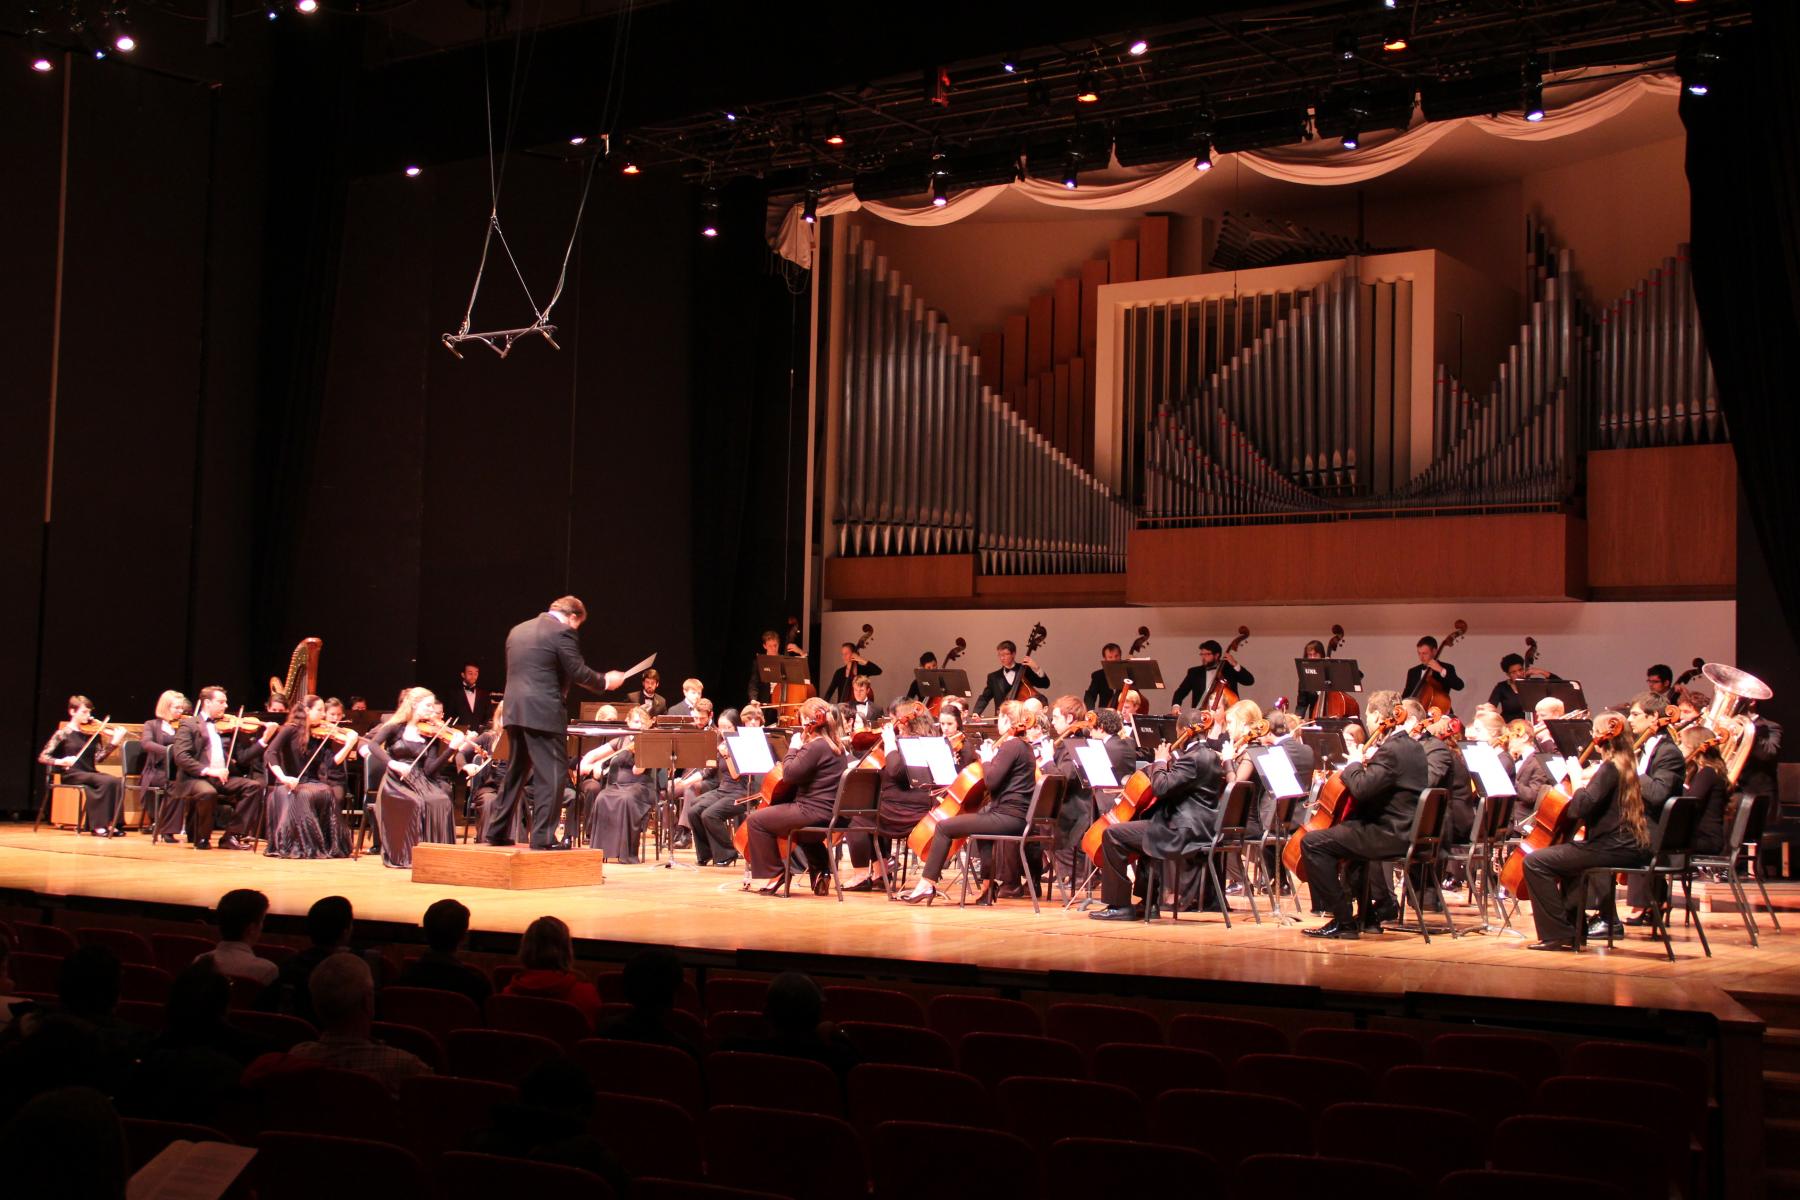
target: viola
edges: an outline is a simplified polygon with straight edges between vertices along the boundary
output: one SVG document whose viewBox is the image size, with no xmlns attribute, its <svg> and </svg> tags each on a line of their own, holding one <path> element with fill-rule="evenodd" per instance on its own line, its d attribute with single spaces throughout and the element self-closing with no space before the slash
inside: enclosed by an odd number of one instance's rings
<svg viewBox="0 0 1800 1200">
<path fill-rule="evenodd" d="M 324 720 L 309 722 L 309 737 L 317 739 L 339 741 L 346 745 L 355 745 L 359 735 L 354 729 Z"/>
<path fill-rule="evenodd" d="M 1096 866 L 1102 865 L 1102 846 L 1106 828 L 1134 820 L 1148 813 L 1157 802 L 1149 776 L 1144 770 L 1137 770 L 1127 779 L 1113 805 L 1091 825 L 1082 838 L 1081 849 Z M 1209 732 L 1215 723 L 1214 713 L 1202 711 L 1197 722 L 1185 728 L 1171 745 L 1171 754 L 1178 753 L 1195 737 Z"/>
<path fill-rule="evenodd" d="M 1420 704 L 1428 709 L 1435 707 L 1447 713 L 1453 712 L 1453 705 L 1450 694 L 1438 673 L 1427 668 L 1422 671 L 1421 680 L 1411 698 L 1418 700 Z M 1465 620 L 1457 619 L 1452 630 L 1440 642 L 1436 658 L 1449 649 L 1467 633 L 1468 625 Z"/>
<path fill-rule="evenodd" d="M 257 717 L 234 714 L 224 714 L 215 721 L 215 727 L 221 733 L 259 733 L 269 722 Z"/>
<path fill-rule="evenodd" d="M 1531 818 L 1531 827 L 1515 848 L 1502 869 L 1499 882 L 1514 896 L 1521 896 L 1524 885 L 1524 871 L 1527 857 L 1538 850 L 1567 841 L 1573 836 L 1572 822 L 1567 819 L 1574 789 L 1567 778 L 1546 789 L 1538 801 Z M 1610 720 L 1607 726 L 1584 749 L 1576 761 L 1578 767 L 1586 762 L 1589 756 L 1604 743 L 1618 736 L 1623 730 L 1623 724 Z"/>
<path fill-rule="evenodd" d="M 1306 882 L 1308 874 L 1302 852 L 1302 844 L 1307 833 L 1326 830 L 1348 818 L 1354 798 L 1344 785 L 1341 768 L 1329 776 L 1321 786 L 1315 807 L 1302 826 L 1291 835 L 1282 851 L 1283 865 L 1299 879 Z M 1368 743 L 1371 749 L 1404 721 L 1404 714 L 1397 710 L 1379 723 L 1372 733 Z"/>
<path fill-rule="evenodd" d="M 1214 681 L 1200 703 L 1200 708 L 1216 713 L 1221 713 L 1241 699 L 1239 693 L 1227 683 L 1224 671 L 1225 659 L 1234 654 L 1250 635 L 1248 628 L 1241 625 L 1236 636 L 1229 644 L 1221 657 L 1215 673 Z"/>
</svg>

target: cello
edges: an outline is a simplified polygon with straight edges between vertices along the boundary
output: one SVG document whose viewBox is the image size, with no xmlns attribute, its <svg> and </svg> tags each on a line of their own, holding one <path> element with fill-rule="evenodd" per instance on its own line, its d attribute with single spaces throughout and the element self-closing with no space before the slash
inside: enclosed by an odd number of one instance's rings
<svg viewBox="0 0 1800 1200">
<path fill-rule="evenodd" d="M 1131 821 L 1149 812 L 1156 803 L 1150 776 L 1143 770 L 1136 770 L 1124 783 L 1119 796 L 1110 809 L 1102 813 L 1082 836 L 1081 850 L 1098 868 L 1102 863 L 1102 844 L 1106 828 Z M 1201 711 L 1195 724 L 1186 727 L 1171 745 L 1171 755 L 1178 753 L 1195 737 L 1209 734 L 1216 722 L 1213 712 Z"/>
<path fill-rule="evenodd" d="M 1541 795 L 1530 819 L 1531 827 L 1514 849 L 1501 871 L 1500 884 L 1514 897 L 1522 895 L 1526 858 L 1531 853 L 1568 840 L 1574 832 L 1566 819 L 1575 789 L 1566 777 L 1545 790 Z M 1576 763 L 1578 769 L 1598 747 L 1623 733 L 1623 720 L 1613 719 L 1583 750 Z"/>
<path fill-rule="evenodd" d="M 1213 683 L 1201 701 L 1200 708 L 1218 715 L 1241 699 L 1240 694 L 1225 680 L 1224 667 L 1229 659 L 1250 636 L 1247 626 L 1240 625 L 1238 632 L 1221 655 Z"/>
<path fill-rule="evenodd" d="M 1337 691 L 1325 690 L 1319 693 L 1314 704 L 1313 719 L 1324 718 L 1355 718 L 1360 716 L 1360 707 L 1353 694 Z M 1327 644 L 1324 657 L 1328 659 L 1335 659 L 1337 650 L 1347 639 L 1342 625 L 1334 623 L 1331 627 L 1331 636 Z"/>
<path fill-rule="evenodd" d="M 1449 692 L 1438 673 L 1425 666 L 1416 689 L 1409 698 L 1415 699 L 1426 709 L 1436 708 L 1445 713 L 1453 713 L 1453 703 Z M 1441 662 L 1441 655 L 1465 635 L 1468 629 L 1468 622 L 1459 619 L 1454 622 L 1453 630 L 1441 640 L 1433 659 Z"/>
<path fill-rule="evenodd" d="M 1291 835 L 1282 851 L 1282 865 L 1302 881 L 1309 879 L 1302 852 L 1302 844 L 1307 833 L 1325 830 L 1343 821 L 1348 817 L 1354 798 L 1347 790 L 1341 778 L 1343 767 L 1330 775 L 1320 787 L 1316 806 L 1303 825 Z M 1371 733 L 1366 745 L 1370 752 L 1390 733 L 1404 721 L 1404 714 L 1396 707 L 1395 711 L 1379 723 Z"/>
<path fill-rule="evenodd" d="M 976 760 L 963 769 L 945 791 L 938 803 L 920 820 L 908 837 L 907 843 L 914 855 L 924 861 L 939 824 L 951 817 L 979 810 L 988 798 L 983 762 Z M 950 856 L 954 856 L 962 843 L 959 839 L 950 849 Z"/>
</svg>

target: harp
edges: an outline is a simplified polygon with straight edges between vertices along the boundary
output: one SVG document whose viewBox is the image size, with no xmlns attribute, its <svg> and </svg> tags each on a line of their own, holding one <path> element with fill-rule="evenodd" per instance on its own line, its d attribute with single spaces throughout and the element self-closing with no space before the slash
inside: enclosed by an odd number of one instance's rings
<svg viewBox="0 0 1800 1200">
<path fill-rule="evenodd" d="M 302 696 L 317 692 L 318 664 L 323 641 L 315 636 L 301 639 L 293 650 L 284 680 L 273 676 L 269 679 L 271 694 L 279 694 L 290 711 Z"/>
</svg>

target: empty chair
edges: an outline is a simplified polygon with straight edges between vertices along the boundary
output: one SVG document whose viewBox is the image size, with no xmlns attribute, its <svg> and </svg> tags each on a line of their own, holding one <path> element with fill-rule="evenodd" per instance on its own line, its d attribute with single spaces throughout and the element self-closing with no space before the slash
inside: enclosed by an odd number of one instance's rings
<svg viewBox="0 0 1800 1200">
<path fill-rule="evenodd" d="M 19 951 L 12 954 L 8 960 L 9 972 L 16 988 L 23 991 L 54 995 L 58 992 L 63 956 L 29 951 Z"/>
<path fill-rule="evenodd" d="M 833 1116 L 843 1115 L 842 1096 L 836 1075 L 822 1063 L 806 1059 L 757 1053 L 724 1052 L 708 1055 L 704 1069 L 712 1104 L 775 1108 Z"/>
<path fill-rule="evenodd" d="M 708 1015 L 724 1011 L 761 1011 L 768 992 L 768 980 L 726 976 L 709 976 L 706 981 L 704 995 L 705 1010 Z"/>
<path fill-rule="evenodd" d="M 1287 1098 L 1299 1104 L 1314 1118 L 1333 1103 L 1366 1100 L 1373 1094 L 1374 1082 L 1368 1071 L 1353 1063 L 1298 1055 L 1257 1054 L 1243 1056 L 1232 1066 L 1229 1078 L 1234 1089 Z"/>
<path fill-rule="evenodd" d="M 665 1026 L 670 1033 L 697 1048 L 703 1045 L 706 1039 L 706 1029 L 700 1017 L 693 1012 L 678 1008 L 662 1013 Z M 603 1004 L 595 1024 L 595 1032 L 604 1035 L 609 1024 L 615 1020 L 630 1016 L 634 1011 L 629 1004 Z"/>
<path fill-rule="evenodd" d="M 845 1022 L 838 1027 L 855 1049 L 860 1060 L 866 1063 L 892 1063 L 950 1070 L 956 1069 L 956 1057 L 950 1042 L 934 1030 L 867 1022 Z"/>
<path fill-rule="evenodd" d="M 554 1163 L 467 1152 L 451 1152 L 443 1156 L 441 1175 L 445 1200 L 487 1200 L 506 1195 L 524 1195 L 536 1200 L 612 1200 L 614 1190 L 604 1179 L 585 1170 Z"/>
<path fill-rule="evenodd" d="M 383 1130 L 392 1126 L 395 1105 L 383 1084 L 372 1076 L 334 1068 L 320 1067 L 271 1073 L 258 1080 L 252 1089 L 264 1129 L 354 1137 L 370 1130 Z"/>
<path fill-rule="evenodd" d="M 1452 1171 L 1478 1168 L 1484 1165 L 1486 1144 L 1474 1121 L 1461 1113 L 1443 1109 L 1376 1103 L 1346 1103 L 1329 1106 L 1320 1116 L 1315 1134 L 1318 1154 L 1392 1165 L 1409 1171 L 1421 1187 L 1428 1189 Z"/>
<path fill-rule="evenodd" d="M 317 1040 L 317 1031 L 311 1023 L 299 1017 L 287 1014 L 249 1010 L 238 1010 L 228 1014 L 227 1024 L 266 1040 L 280 1050 L 287 1051 L 302 1042 Z"/>
<path fill-rule="evenodd" d="M 603 1002 L 610 1004 L 621 1004 L 629 1002 L 625 991 L 623 970 L 601 971 L 594 976 L 594 984 Z M 699 990 L 684 977 L 676 987 L 675 1008 L 698 1017 L 702 1014 Z"/>
<path fill-rule="evenodd" d="M 1227 1171 L 1233 1171 L 1246 1156 L 1265 1153 L 1306 1153 L 1312 1149 L 1312 1133 L 1306 1110 L 1292 1100 L 1237 1091 L 1208 1089 L 1180 1089 L 1164 1093 L 1154 1102 L 1150 1126 L 1152 1137 L 1159 1143 L 1184 1146 L 1205 1152 Z"/>
<path fill-rule="evenodd" d="M 696 1118 L 705 1110 L 705 1099 L 700 1066 L 690 1054 L 676 1047 L 620 1040 L 590 1038 L 576 1043 L 572 1053 L 573 1060 L 586 1072 L 596 1089 L 618 1094 L 649 1097 L 674 1103 Z"/>
<path fill-rule="evenodd" d="M 131 1169 L 134 1173 L 176 1141 L 230 1143 L 233 1139 L 215 1128 L 200 1125 L 135 1118 L 124 1118 L 122 1122 Z"/>
<path fill-rule="evenodd" d="M 1469 1170 L 1451 1173 L 1438 1183 L 1433 1200 L 1604 1200 L 1626 1200 L 1625 1193 L 1615 1185 L 1587 1178 L 1520 1171 L 1496 1170 Z"/>
<path fill-rule="evenodd" d="M 149 935 L 156 964 L 173 976 L 178 975 L 198 957 L 211 951 L 215 944 L 203 936 L 184 934 L 156 932 Z"/>
<path fill-rule="evenodd" d="M 417 1026 L 396 1022 L 372 1021 L 371 1035 L 373 1039 L 410 1053 L 430 1067 L 433 1072 L 442 1073 L 448 1069 L 447 1053 L 441 1041 L 429 1031 Z"/>
<path fill-rule="evenodd" d="M 1079 1050 L 1071 1043 L 1057 1039 L 1027 1035 L 996 1033 L 971 1033 L 963 1038 L 958 1053 L 958 1065 L 963 1072 L 976 1078 L 991 1090 L 1002 1080 L 1016 1076 L 1053 1077 L 1067 1079 L 1086 1079 L 1086 1065 Z"/>
<path fill-rule="evenodd" d="M 1160 1022 L 1148 1012 L 1123 1006 L 1081 1003 L 1057 1003 L 1050 1006 L 1046 1020 L 1046 1032 L 1049 1036 L 1069 1041 L 1090 1057 L 1099 1046 L 1111 1043 L 1156 1044 L 1164 1040 Z"/>
<path fill-rule="evenodd" d="M 1612 1183 L 1633 1200 L 1666 1200 L 1670 1190 L 1666 1157 L 1654 1134 L 1642 1125 L 1572 1116 L 1523 1115 L 1506 1119 L 1496 1130 L 1491 1149 L 1493 1167 L 1503 1170 L 1529 1170 Z"/>
<path fill-rule="evenodd" d="M 834 1021 L 869 1021 L 900 1025 L 922 1026 L 926 1024 L 925 1011 L 916 998 L 904 992 L 888 989 L 842 985 L 823 987 L 826 1019 Z"/>
<path fill-rule="evenodd" d="M 1380 1197 L 1384 1200 L 1415 1200 L 1426 1195 L 1411 1173 L 1396 1166 L 1350 1159 L 1287 1154 L 1257 1154 L 1239 1163 L 1235 1178 L 1237 1195 L 1244 1196 L 1298 1197 L 1333 1194 L 1363 1197 Z"/>
<path fill-rule="evenodd" d="M 997 997 L 973 995 L 942 995 L 932 998 L 928 1007 L 928 1026 L 941 1034 L 954 1046 L 967 1034 L 978 1032 L 1043 1035 L 1042 1021 L 1036 1010 L 1019 1001 Z"/>
<path fill-rule="evenodd" d="M 429 1167 L 446 1153 L 467 1146 L 471 1135 L 490 1128 L 496 1107 L 518 1101 L 518 1089 L 510 1085 L 441 1075 L 416 1075 L 401 1083 L 398 1105 L 400 1138 Z"/>
<path fill-rule="evenodd" d="M 545 997 L 500 995 L 490 995 L 485 1006 L 487 1025 L 492 1028 L 534 1034 L 548 1038 L 567 1050 L 581 1040 L 592 1036 L 594 1031 L 588 1020 L 579 1008 L 565 1001 Z"/>
<path fill-rule="evenodd" d="M 1040 1161 L 1025 1141 L 1010 1133 L 954 1125 L 892 1120 L 877 1127 L 869 1150 L 874 1172 L 874 1200 L 914 1200 L 928 1196 L 935 1200 L 988 1200 L 1001 1195 L 1036 1195 L 1040 1188 Z"/>
<path fill-rule="evenodd" d="M 358 1194 L 374 1196 L 414 1196 L 431 1194 L 434 1188 L 417 1156 L 399 1146 L 364 1139 L 304 1133 L 270 1132 L 258 1139 L 258 1153 L 249 1168 L 260 1200 L 313 1200 L 352 1189 Z"/>
<path fill-rule="evenodd" d="M 1144 1130 L 1143 1106 L 1134 1093 L 1120 1086 L 1073 1079 L 1018 1076 L 1002 1080 L 994 1091 L 1007 1128 L 1030 1143 L 1041 1154 L 1060 1139 L 1093 1135 L 1111 1138 L 1128 1138 Z"/>
<path fill-rule="evenodd" d="M 709 1179 L 726 1185 L 775 1192 L 800 1200 L 866 1200 L 868 1171 L 861 1142 L 852 1127 L 839 1117 L 797 1111 L 721 1104 L 709 1110 L 705 1122 L 705 1145 Z"/>
<path fill-rule="evenodd" d="M 1215 1055 L 1228 1067 L 1246 1053 L 1288 1053 L 1289 1039 L 1280 1029 L 1266 1022 L 1205 1014 L 1178 1014 L 1168 1025 L 1168 1040 L 1171 1045 L 1206 1051 Z"/>
<path fill-rule="evenodd" d="M 20 923 L 14 930 L 20 949 L 26 952 L 49 955 L 61 958 L 73 953 L 78 949 L 78 942 L 72 934 L 57 926 L 32 923 Z M 212 949 L 210 942 L 205 949 Z"/>
<path fill-rule="evenodd" d="M 702 1156 L 696 1122 L 684 1108 L 664 1100 L 599 1091 L 596 1095 L 589 1128 L 605 1145 L 628 1175 L 678 1179 L 699 1179 Z"/>
<path fill-rule="evenodd" d="M 1502 1120 L 1527 1111 L 1530 1093 L 1517 1077 L 1496 1071 L 1468 1068 L 1417 1065 L 1391 1068 L 1377 1085 L 1376 1099 L 1384 1103 L 1433 1107 L 1458 1112 L 1470 1118 L 1475 1124 L 1483 1146 L 1490 1144 L 1493 1131 Z"/>
<path fill-rule="evenodd" d="M 768 1022 L 761 1011 L 733 1010 L 714 1011 L 707 1021 L 707 1047 L 720 1050 L 735 1041 L 742 1040 L 758 1041 L 769 1038 L 773 1034 Z"/>
<path fill-rule="evenodd" d="M 1556 1046 L 1546 1039 L 1523 1035 L 1489 1033 L 1441 1034 L 1432 1040 L 1427 1049 L 1427 1062 L 1435 1065 L 1476 1068 L 1502 1072 L 1518 1078 L 1528 1090 L 1535 1089 L 1543 1080 L 1559 1072 L 1559 1055 Z"/>
<path fill-rule="evenodd" d="M 1096 1049 L 1091 1056 L 1091 1076 L 1096 1081 L 1127 1087 L 1147 1106 L 1164 1092 L 1180 1088 L 1195 1089 L 1215 1089 L 1225 1086 L 1225 1069 L 1218 1057 L 1205 1051 L 1159 1045 L 1107 1044 Z"/>
<path fill-rule="evenodd" d="M 460 993 L 431 988 L 391 986 L 380 990 L 377 995 L 377 1010 L 381 1019 L 426 1029 L 441 1040 L 447 1040 L 449 1034 L 456 1030 L 483 1027 L 482 1011 L 470 998 Z"/>
<path fill-rule="evenodd" d="M 517 1085 L 541 1063 L 562 1056 L 562 1049 L 555 1041 L 537 1035 L 519 1032 L 481 1029 L 457 1029 L 448 1034 L 446 1046 L 451 1073 L 459 1076 Z"/>
<path fill-rule="evenodd" d="M 959 1119 L 979 1127 L 995 1126 L 990 1095 L 977 1078 L 958 1072 L 931 1068 L 881 1063 L 854 1066 L 847 1079 L 848 1111 L 852 1124 L 866 1135 L 887 1120 L 910 1120 L 922 1113 L 957 1113 Z"/>
<path fill-rule="evenodd" d="M 84 946 L 95 945 L 108 949 L 123 963 L 157 966 L 157 960 L 152 944 L 148 938 L 136 931 L 95 927 L 87 927 L 75 931 L 77 943 Z"/>
<path fill-rule="evenodd" d="M 173 978 L 158 966 L 135 963 L 121 963 L 120 995 L 122 999 L 154 1003 L 161 1003 L 167 1000 L 173 984 Z"/>
<path fill-rule="evenodd" d="M 1122 1192 L 1136 1192 L 1146 1184 L 1161 1185 L 1178 1195 L 1201 1197 L 1222 1195 L 1222 1176 L 1217 1164 L 1208 1154 L 1184 1147 L 1129 1140 L 1089 1137 L 1068 1137 L 1051 1144 L 1046 1162 L 1046 1179 L 1050 1200 L 1089 1200 Z"/>
<path fill-rule="evenodd" d="M 1424 1062 L 1424 1049 L 1419 1040 L 1408 1034 L 1390 1031 L 1331 1028 L 1303 1030 L 1293 1043 L 1295 1054 L 1353 1062 L 1365 1069 L 1372 1078 L 1378 1079 L 1388 1070 L 1396 1066 L 1420 1064 Z"/>
</svg>

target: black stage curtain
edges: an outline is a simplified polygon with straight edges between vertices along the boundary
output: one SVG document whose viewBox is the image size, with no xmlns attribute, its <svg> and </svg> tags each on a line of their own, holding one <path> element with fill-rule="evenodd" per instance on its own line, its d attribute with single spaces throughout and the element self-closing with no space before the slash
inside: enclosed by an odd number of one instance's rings
<svg viewBox="0 0 1800 1200">
<path fill-rule="evenodd" d="M 1800 558 L 1790 552 L 1792 531 L 1800 525 L 1800 493 L 1792 479 L 1800 443 L 1800 410 L 1793 402 L 1793 367 L 1800 344 L 1800 79 L 1792 68 L 1800 58 L 1800 7 L 1787 0 L 1767 0 L 1754 6 L 1754 26 L 1724 39 L 1725 61 L 1706 97 L 1683 94 L 1680 113 L 1687 131 L 1686 170 L 1691 196 L 1691 248 L 1696 298 L 1758 543 L 1767 564 L 1779 614 L 1794 631 L 1800 611 Z M 1741 646 L 1740 657 L 1753 653 L 1753 647 Z"/>
</svg>

